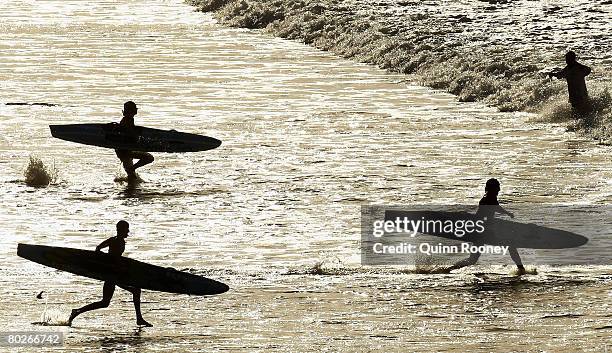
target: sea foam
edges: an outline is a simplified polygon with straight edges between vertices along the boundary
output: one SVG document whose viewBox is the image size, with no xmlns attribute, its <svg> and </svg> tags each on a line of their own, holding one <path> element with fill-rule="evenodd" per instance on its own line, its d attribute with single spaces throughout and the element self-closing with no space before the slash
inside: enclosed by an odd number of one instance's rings
<svg viewBox="0 0 612 353">
<path fill-rule="evenodd" d="M 579 53 L 579 59 L 594 68 L 587 83 L 596 107 L 591 123 L 579 126 L 602 140 L 610 139 L 612 122 L 611 104 L 603 92 L 612 78 L 606 66 L 611 62 L 612 42 L 605 32 L 608 15 L 605 8 L 587 1 L 551 6 L 537 2 L 464 2 L 389 0 L 372 1 L 360 0 L 321 0 L 317 1 L 295 0 L 187 0 L 201 11 L 213 11 L 221 22 L 230 26 L 265 29 L 277 36 L 300 41 L 347 58 L 375 65 L 391 71 L 414 75 L 424 85 L 453 93 L 462 101 L 480 101 L 504 111 L 548 112 L 544 116 L 550 117 L 550 101 L 567 107 L 555 110 L 553 121 L 572 120 L 564 81 L 548 78 L 545 72 L 555 66 L 564 66 L 563 55 L 570 48 Z"/>
</svg>

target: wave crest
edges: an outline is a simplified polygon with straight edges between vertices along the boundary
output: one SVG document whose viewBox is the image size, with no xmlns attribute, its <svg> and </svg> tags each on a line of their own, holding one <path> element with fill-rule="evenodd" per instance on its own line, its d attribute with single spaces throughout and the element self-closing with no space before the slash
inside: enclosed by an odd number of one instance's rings
<svg viewBox="0 0 612 353">
<path fill-rule="evenodd" d="M 371 64 L 396 72 L 416 75 L 424 85 L 450 92 L 458 96 L 461 101 L 481 101 L 505 111 L 517 111 L 542 112 L 551 101 L 559 103 L 565 92 L 565 82 L 546 78 L 543 73 L 546 68 L 561 61 L 569 43 L 586 53 L 594 50 L 587 41 L 574 43 L 569 35 L 558 44 L 559 39 L 551 39 L 552 26 L 540 27 L 539 22 L 556 25 L 556 19 L 537 11 L 510 11 L 499 4 L 452 4 L 447 7 L 465 6 L 466 14 L 457 15 L 457 9 L 446 9 L 441 4 L 412 2 L 378 2 L 323 0 L 313 2 L 298 0 L 188 0 L 202 11 L 214 11 L 219 20 L 230 26 L 266 29 L 279 37 L 301 41 L 344 57 Z M 595 108 L 593 122 L 597 123 L 596 129 L 587 128 L 590 132 L 598 131 L 601 138 L 611 138 L 610 127 L 612 120 L 610 101 L 595 93 L 593 97 Z M 609 73 L 601 68 L 589 85 L 590 91 L 599 92 L 610 80 Z M 516 31 L 520 19 L 535 23 L 529 32 Z M 597 53 L 588 53 L 594 57 L 607 55 L 607 41 Z M 555 115 L 568 113 L 565 109 L 559 109 Z M 554 49 L 539 50 L 542 45 Z M 525 18 L 505 18 L 511 15 Z M 567 12 L 576 10 L 568 6 Z"/>
</svg>

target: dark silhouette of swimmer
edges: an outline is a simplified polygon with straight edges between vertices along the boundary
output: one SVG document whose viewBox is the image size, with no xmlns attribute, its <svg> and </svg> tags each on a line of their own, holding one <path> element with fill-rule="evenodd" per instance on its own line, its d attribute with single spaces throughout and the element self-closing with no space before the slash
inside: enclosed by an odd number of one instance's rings
<svg viewBox="0 0 612 353">
<path fill-rule="evenodd" d="M 554 70 L 548 74 L 551 77 L 555 77 L 559 79 L 566 79 L 568 88 L 569 101 L 575 111 L 580 112 L 587 112 L 590 108 L 589 99 L 585 81 L 585 77 L 591 73 L 591 68 L 585 65 L 578 63 L 576 59 L 576 54 L 572 51 L 568 51 L 565 56 L 566 63 L 566 67 L 560 70 Z"/>
<path fill-rule="evenodd" d="M 498 180 L 493 177 L 486 182 L 485 189 L 485 194 L 480 201 L 478 210 L 476 214 L 477 218 L 481 219 L 492 220 L 494 219 L 496 213 L 505 214 L 514 219 L 514 214 L 504 209 L 498 202 L 497 197 L 500 191 L 500 184 Z M 481 255 L 479 252 L 474 252 L 470 254 L 469 258 L 463 260 L 450 267 L 448 270 L 453 270 L 475 264 Z M 523 265 L 517 249 L 513 247 L 509 247 L 508 250 L 512 259 L 515 263 L 518 269 L 518 274 L 521 275 L 525 274 L 525 269 Z M 478 246 L 483 245 L 483 242 L 475 241 L 474 245 Z"/>
<path fill-rule="evenodd" d="M 128 180 L 137 180 L 136 169 L 137 169 L 154 161 L 154 157 L 149 153 L 145 152 L 116 149 L 115 151 L 117 156 L 120 160 L 128 176 Z M 134 117 L 137 113 L 137 105 L 132 101 L 128 101 L 124 103 L 123 116 L 119 124 L 122 130 L 128 133 L 136 134 L 135 129 Z M 138 159 L 137 164 L 132 163 L 134 159 Z"/>
<path fill-rule="evenodd" d="M 106 239 L 96 247 L 96 252 L 98 252 L 105 247 L 109 248 L 108 253 L 110 256 L 120 258 L 125 249 L 125 240 L 128 236 L 129 232 L 129 223 L 121 219 L 116 225 L 117 231 L 117 236 Z M 116 284 L 105 280 L 103 288 L 103 297 L 100 301 L 89 304 L 77 309 L 72 310 L 68 323 L 71 325 L 73 320 L 79 315 L 89 311 L 108 307 L 115 290 Z M 137 325 L 151 327 L 151 324 L 144 320 L 141 313 L 140 303 L 141 289 L 129 286 L 118 286 L 132 293 L 134 306 L 136 314 Z"/>
</svg>

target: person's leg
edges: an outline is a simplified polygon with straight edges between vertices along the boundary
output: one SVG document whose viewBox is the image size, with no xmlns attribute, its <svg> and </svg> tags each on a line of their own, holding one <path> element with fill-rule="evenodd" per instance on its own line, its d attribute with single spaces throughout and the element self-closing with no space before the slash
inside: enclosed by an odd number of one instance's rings
<svg viewBox="0 0 612 353">
<path fill-rule="evenodd" d="M 148 327 L 152 327 L 152 325 L 145 320 L 142 316 L 141 311 L 141 289 L 132 287 L 123 286 L 120 288 L 122 288 L 132 293 L 133 297 L 133 300 L 136 316 L 137 321 L 137 325 L 147 326 Z"/>
<path fill-rule="evenodd" d="M 129 177 L 135 177 L 136 174 L 134 164 L 133 166 L 133 161 L 131 158 L 127 158 L 127 159 L 122 160 L 122 164 L 124 169 Z"/>
<path fill-rule="evenodd" d="M 138 162 L 135 164 L 133 166 L 134 171 L 139 168 L 146 165 L 151 163 L 154 161 L 154 157 L 149 153 L 145 152 L 132 152 L 132 158 L 134 159 L 138 159 Z"/>
<path fill-rule="evenodd" d="M 595 116 L 593 113 L 593 106 L 589 99 L 573 103 L 572 104 L 572 118 L 578 120 L 579 126 L 586 127 L 592 127 L 594 122 Z"/>
<path fill-rule="evenodd" d="M 88 311 L 104 308 L 108 307 L 111 299 L 114 293 L 115 287 L 114 283 L 110 282 L 104 282 L 103 291 L 103 297 L 100 301 L 89 304 L 77 309 L 73 309 L 71 313 L 70 317 L 68 321 L 69 325 L 71 325 L 72 321 L 79 315 Z"/>
<path fill-rule="evenodd" d="M 469 257 L 458 262 L 448 268 L 448 272 L 449 271 L 457 269 L 476 264 L 476 263 L 481 255 L 481 253 L 479 252 L 473 252 L 475 253 L 471 253 Z"/>
<path fill-rule="evenodd" d="M 517 248 L 511 247 L 508 249 L 512 259 L 516 265 L 519 271 L 519 275 L 525 274 L 525 269 L 523 265 L 519 254 Z"/>
<path fill-rule="evenodd" d="M 136 176 L 135 171 L 135 167 L 133 163 L 133 158 L 132 152 L 124 150 L 115 150 L 117 156 L 120 160 L 128 176 L 128 178 L 132 178 Z"/>
</svg>

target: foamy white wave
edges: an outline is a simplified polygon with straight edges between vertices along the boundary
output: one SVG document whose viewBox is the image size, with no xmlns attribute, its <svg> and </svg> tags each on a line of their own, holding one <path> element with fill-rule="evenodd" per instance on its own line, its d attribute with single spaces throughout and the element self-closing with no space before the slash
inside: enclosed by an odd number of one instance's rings
<svg viewBox="0 0 612 353">
<path fill-rule="evenodd" d="M 215 11 L 218 18 L 228 25 L 251 28 L 266 28 L 279 37 L 298 40 L 346 57 L 373 64 L 392 71 L 417 75 L 424 85 L 448 91 L 458 96 L 461 101 L 483 101 L 504 111 L 525 111 L 540 112 L 544 108 L 549 113 L 551 100 L 565 107 L 556 109 L 552 120 L 570 120 L 571 114 L 565 91 L 564 82 L 547 78 L 543 73 L 547 68 L 564 65 L 563 54 L 569 47 L 579 53 L 589 65 L 594 67 L 589 84 L 593 92 L 601 91 L 611 81 L 609 66 L 612 61 L 612 42 L 605 32 L 610 15 L 607 6 L 585 1 L 568 3 L 542 4 L 538 2 L 473 2 L 409 1 L 385 0 L 381 1 L 351 0 L 339 2 L 330 0 L 313 2 L 302 0 L 265 1 L 257 0 L 189 0 L 202 11 Z M 601 100 L 597 94 L 593 97 L 600 107 L 590 119 L 598 127 L 592 130 L 593 124 L 586 126 L 597 138 L 609 139 L 612 120 L 610 100 Z"/>
</svg>

